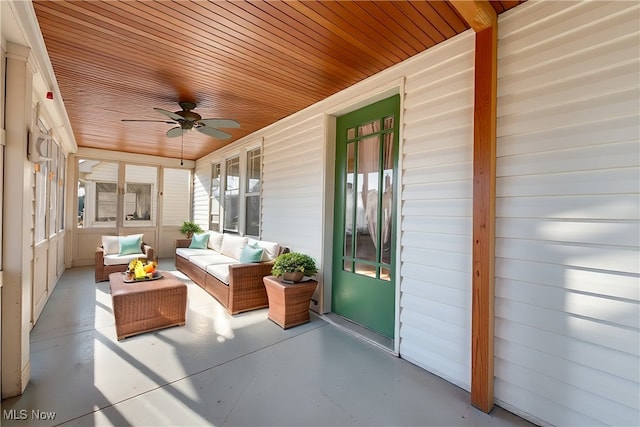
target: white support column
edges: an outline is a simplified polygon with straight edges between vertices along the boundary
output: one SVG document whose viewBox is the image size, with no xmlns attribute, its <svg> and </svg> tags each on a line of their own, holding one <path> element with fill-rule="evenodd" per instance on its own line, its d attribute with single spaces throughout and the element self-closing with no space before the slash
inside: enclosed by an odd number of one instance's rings
<svg viewBox="0 0 640 427">
<path fill-rule="evenodd" d="M 32 165 L 27 161 L 27 135 L 32 123 L 32 94 L 33 72 L 29 62 L 30 48 L 7 42 L 6 87 L 6 138 L 4 171 L 3 242 L 3 254 L 4 282 L 2 290 L 2 370 L 1 397 L 5 398 L 22 394 L 30 378 L 29 336 L 31 325 L 31 264 L 32 254 L 31 243 L 32 225 L 31 188 Z"/>
</svg>

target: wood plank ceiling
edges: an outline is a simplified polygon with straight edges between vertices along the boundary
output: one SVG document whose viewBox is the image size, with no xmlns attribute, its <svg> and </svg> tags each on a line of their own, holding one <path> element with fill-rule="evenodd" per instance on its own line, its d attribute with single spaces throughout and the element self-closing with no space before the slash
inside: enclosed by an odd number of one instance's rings
<svg viewBox="0 0 640 427">
<path fill-rule="evenodd" d="M 33 4 L 78 146 L 195 160 L 229 143 L 271 124 L 468 29 L 467 25 L 452 5 L 444 1 L 165 1 L 52 1 L 34 0 Z M 177 112 L 181 100 L 197 102 L 196 112 L 204 118 L 233 118 L 242 125 L 237 129 L 226 129 L 233 137 L 221 141 L 192 130 L 184 134 L 184 153 L 181 152 L 181 138 L 168 138 L 165 134 L 172 124 L 149 122 L 122 122 L 121 119 L 165 120 L 153 107 Z M 522 1 L 491 1 L 498 14 L 517 5 Z"/>
</svg>

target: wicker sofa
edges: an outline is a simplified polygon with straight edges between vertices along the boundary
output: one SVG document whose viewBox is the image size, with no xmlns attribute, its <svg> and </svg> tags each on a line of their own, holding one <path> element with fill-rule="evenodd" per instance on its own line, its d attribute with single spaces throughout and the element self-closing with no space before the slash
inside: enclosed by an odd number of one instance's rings
<svg viewBox="0 0 640 427">
<path fill-rule="evenodd" d="M 176 268 L 187 276 L 220 302 L 231 315 L 246 311 L 268 307 L 268 299 L 263 281 L 263 277 L 270 274 L 274 258 L 281 253 L 288 252 L 288 248 L 281 248 L 277 243 L 259 241 L 240 236 L 209 231 L 210 237 L 206 248 L 190 248 L 192 239 L 178 239 L 176 243 L 176 257 L 175 262 Z M 242 252 L 247 245 L 263 247 L 262 259 L 258 262 L 241 262 Z"/>
<path fill-rule="evenodd" d="M 96 248 L 95 255 L 95 282 L 108 281 L 110 273 L 126 271 L 129 262 L 134 259 L 149 260 L 156 260 L 155 251 L 153 247 L 145 243 L 141 240 L 140 248 L 139 252 L 122 255 L 118 254 L 117 243 L 119 236 L 102 236 L 102 245 Z"/>
</svg>

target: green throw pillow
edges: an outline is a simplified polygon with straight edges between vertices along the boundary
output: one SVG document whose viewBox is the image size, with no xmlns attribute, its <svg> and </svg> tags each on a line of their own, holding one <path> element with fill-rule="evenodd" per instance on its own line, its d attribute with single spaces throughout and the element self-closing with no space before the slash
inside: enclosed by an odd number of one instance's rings
<svg viewBox="0 0 640 427">
<path fill-rule="evenodd" d="M 207 249 L 207 246 L 209 238 L 209 233 L 203 233 L 201 234 L 193 234 L 191 242 L 189 248 L 198 249 Z"/>
<path fill-rule="evenodd" d="M 119 242 L 120 250 L 119 255 L 141 254 L 142 236 L 138 235 L 132 235 L 130 236 L 119 236 Z"/>
<path fill-rule="evenodd" d="M 263 249 L 257 245 L 249 245 L 245 246 L 241 253 L 239 261 L 242 263 L 249 263 L 260 262 L 262 258 Z"/>
</svg>

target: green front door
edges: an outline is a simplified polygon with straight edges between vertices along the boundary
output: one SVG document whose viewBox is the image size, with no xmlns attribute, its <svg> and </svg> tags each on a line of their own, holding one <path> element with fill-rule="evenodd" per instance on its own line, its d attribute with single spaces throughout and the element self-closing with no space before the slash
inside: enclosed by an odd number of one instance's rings
<svg viewBox="0 0 640 427">
<path fill-rule="evenodd" d="M 399 96 L 397 95 L 337 118 L 336 184 L 335 193 L 334 231 L 332 311 L 384 336 L 394 338 L 395 306 L 395 231 L 394 227 L 397 168 Z"/>
</svg>

